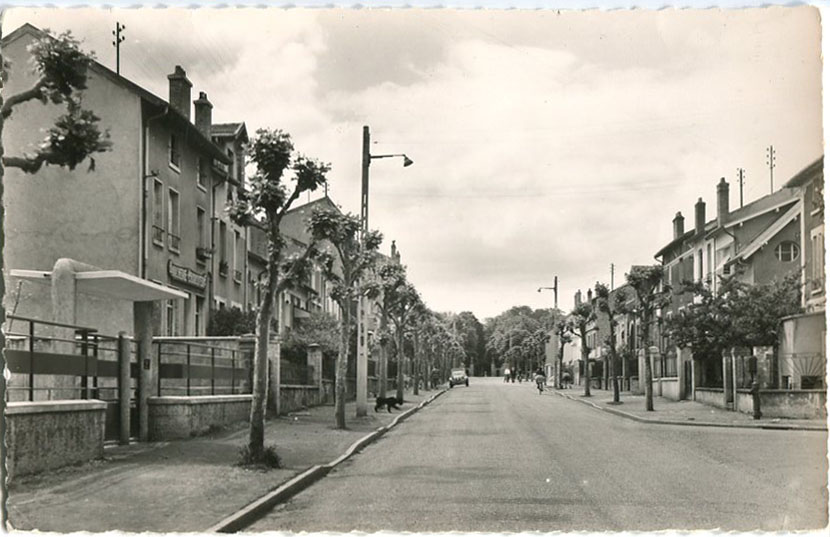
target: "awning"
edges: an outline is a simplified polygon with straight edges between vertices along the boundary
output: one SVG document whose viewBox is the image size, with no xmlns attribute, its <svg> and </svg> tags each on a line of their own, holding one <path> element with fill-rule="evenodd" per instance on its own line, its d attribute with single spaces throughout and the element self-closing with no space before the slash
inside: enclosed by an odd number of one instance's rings
<svg viewBox="0 0 830 537">
<path fill-rule="evenodd" d="M 149 281 L 121 271 L 113 270 L 95 270 L 97 271 L 77 272 L 75 274 L 77 292 L 115 299 L 127 300 L 137 302 L 187 298 L 187 293 L 159 284 Z M 10 276 L 31 281 L 38 281 L 51 280 L 52 271 L 24 270 L 16 269 L 9 272 Z"/>
</svg>

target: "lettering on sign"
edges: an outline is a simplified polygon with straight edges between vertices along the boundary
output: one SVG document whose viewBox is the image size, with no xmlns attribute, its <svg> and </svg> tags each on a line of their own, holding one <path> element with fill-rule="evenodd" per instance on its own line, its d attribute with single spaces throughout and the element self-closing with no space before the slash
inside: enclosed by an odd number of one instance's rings
<svg viewBox="0 0 830 537">
<path fill-rule="evenodd" d="M 171 279 L 183 283 L 187 284 L 200 289 L 205 289 L 207 282 L 207 275 L 176 264 L 169 260 L 168 263 L 168 273 Z"/>
</svg>

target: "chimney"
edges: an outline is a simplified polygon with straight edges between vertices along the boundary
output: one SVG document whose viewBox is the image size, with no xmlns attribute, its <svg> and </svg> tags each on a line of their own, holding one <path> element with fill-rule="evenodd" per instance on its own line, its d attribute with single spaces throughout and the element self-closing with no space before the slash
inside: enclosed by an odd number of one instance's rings
<svg viewBox="0 0 830 537">
<path fill-rule="evenodd" d="M 706 215 L 706 204 L 700 197 L 695 205 L 695 234 L 701 234 L 705 231 Z"/>
<path fill-rule="evenodd" d="M 181 66 L 177 65 L 173 73 L 168 75 L 169 85 L 169 102 L 170 106 L 181 114 L 189 121 L 190 119 L 190 101 L 192 84 L 188 79 L 184 70 Z"/>
<path fill-rule="evenodd" d="M 574 306 L 575 308 L 579 306 L 580 305 L 582 301 L 582 297 L 581 290 L 579 290 L 575 293 L 574 300 Z"/>
<path fill-rule="evenodd" d="M 194 122 L 197 128 L 206 138 L 210 139 L 210 133 L 212 122 L 212 109 L 213 107 L 205 92 L 200 92 L 197 100 L 193 101 L 194 107 Z"/>
<path fill-rule="evenodd" d="M 723 177 L 717 185 L 717 214 L 718 226 L 723 226 L 729 213 L 729 185 Z"/>
<path fill-rule="evenodd" d="M 591 304 L 592 302 L 592 291 L 593 290 L 589 289 L 587 291 L 587 303 Z"/>
<path fill-rule="evenodd" d="M 397 249 L 396 244 L 396 243 L 393 239 L 391 246 L 391 256 L 394 262 L 400 264 L 400 254 Z"/>
<path fill-rule="evenodd" d="M 684 222 L 685 220 L 681 212 L 678 211 L 673 221 L 674 227 L 674 239 L 677 239 L 683 235 L 685 231 L 684 228 Z"/>
</svg>

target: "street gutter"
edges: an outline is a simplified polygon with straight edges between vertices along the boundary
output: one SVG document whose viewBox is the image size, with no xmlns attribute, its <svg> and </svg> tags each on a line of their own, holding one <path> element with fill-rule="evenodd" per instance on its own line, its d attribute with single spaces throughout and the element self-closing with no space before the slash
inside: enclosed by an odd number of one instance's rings
<svg viewBox="0 0 830 537">
<path fill-rule="evenodd" d="M 324 477 L 338 465 L 346 461 L 365 447 L 375 441 L 400 423 L 447 391 L 443 389 L 414 407 L 396 416 L 391 423 L 378 429 L 358 440 L 347 449 L 340 457 L 325 465 L 316 465 L 304 471 L 248 505 L 227 517 L 218 523 L 205 531 L 205 533 L 232 533 L 240 531 L 262 517 L 277 505 L 285 502 Z"/>
<path fill-rule="evenodd" d="M 687 421 L 645 418 L 614 408 L 601 406 L 593 402 L 554 390 L 554 393 L 568 399 L 579 402 L 603 411 L 642 423 L 656 424 L 661 425 L 673 425 L 705 427 L 740 428 L 778 430 L 826 431 L 828 427 L 805 425 L 785 424 L 763 423 L 754 424 L 746 423 L 726 423 L 695 421 Z"/>
</svg>

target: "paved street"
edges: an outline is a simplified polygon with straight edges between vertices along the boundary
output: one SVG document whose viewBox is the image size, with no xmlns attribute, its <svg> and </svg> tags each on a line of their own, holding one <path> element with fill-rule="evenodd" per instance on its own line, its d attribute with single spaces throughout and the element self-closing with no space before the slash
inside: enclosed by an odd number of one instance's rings
<svg viewBox="0 0 830 537">
<path fill-rule="evenodd" d="M 245 531 L 289 530 L 294 531 L 377 531 L 386 529 L 404 531 L 636 530 L 714 528 L 729 530 L 791 530 L 826 527 L 826 432 L 691 427 L 641 424 L 547 393 L 540 396 L 530 383 L 504 384 L 498 379 L 472 379 L 469 388 L 455 387 L 314 486 L 279 507 Z"/>
</svg>

